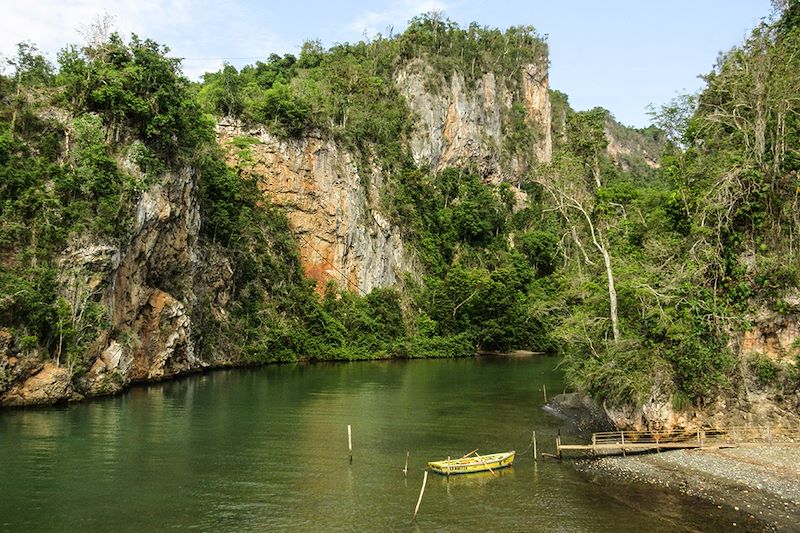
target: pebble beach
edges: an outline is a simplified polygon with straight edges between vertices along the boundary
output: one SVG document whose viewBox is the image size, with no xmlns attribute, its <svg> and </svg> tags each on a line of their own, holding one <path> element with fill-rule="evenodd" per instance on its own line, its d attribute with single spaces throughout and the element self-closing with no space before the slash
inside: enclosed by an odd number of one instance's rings
<svg viewBox="0 0 800 533">
<path fill-rule="evenodd" d="M 733 531 L 763 531 L 800 532 L 800 445 L 777 444 L 728 448 L 679 450 L 653 454 L 602 457 L 577 461 L 577 467 L 598 480 L 616 480 L 651 485 L 709 501 L 741 518 L 730 523 Z"/>
</svg>

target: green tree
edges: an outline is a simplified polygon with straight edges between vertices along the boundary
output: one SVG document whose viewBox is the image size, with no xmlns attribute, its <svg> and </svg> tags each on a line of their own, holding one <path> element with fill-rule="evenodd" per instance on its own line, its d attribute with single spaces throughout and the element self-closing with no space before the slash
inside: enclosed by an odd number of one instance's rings
<svg viewBox="0 0 800 533">
<path fill-rule="evenodd" d="M 207 73 L 203 75 L 203 84 L 198 95 L 200 102 L 206 108 L 218 114 L 225 116 L 240 117 L 244 110 L 244 104 L 242 80 L 234 66 L 225 63 L 221 71 L 217 73 Z"/>
</svg>

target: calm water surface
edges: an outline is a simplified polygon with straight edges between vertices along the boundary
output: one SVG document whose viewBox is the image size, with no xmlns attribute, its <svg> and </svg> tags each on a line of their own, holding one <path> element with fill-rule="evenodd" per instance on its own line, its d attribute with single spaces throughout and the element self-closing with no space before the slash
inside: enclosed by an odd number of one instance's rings
<svg viewBox="0 0 800 533">
<path fill-rule="evenodd" d="M 60 408 L 0 412 L 0 531 L 137 531 L 179 529 L 210 531 L 664 531 L 725 531 L 730 522 L 712 506 L 705 506 L 670 495 L 590 482 L 567 462 L 533 461 L 528 450 L 531 430 L 536 429 L 540 451 L 550 451 L 563 421 L 541 410 L 543 382 L 551 394 L 563 388 L 555 358 L 539 357 L 273 366 L 252 370 L 220 371 L 153 386 L 136 388 L 119 397 Z M 445 478 L 431 474 L 416 524 L 411 521 L 427 461 L 464 454 L 477 447 L 484 453 L 517 449 L 516 465 L 499 473 Z M 348 463 L 346 424 L 353 426 L 354 459 Z M 407 450 L 411 451 L 408 478 L 401 473 Z"/>
</svg>

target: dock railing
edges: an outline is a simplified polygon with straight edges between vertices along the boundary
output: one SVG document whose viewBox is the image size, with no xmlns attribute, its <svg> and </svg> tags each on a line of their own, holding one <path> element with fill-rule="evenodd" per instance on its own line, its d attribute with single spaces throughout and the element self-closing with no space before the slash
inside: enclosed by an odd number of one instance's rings
<svg viewBox="0 0 800 533">
<path fill-rule="evenodd" d="M 640 451 L 714 447 L 725 447 L 752 444 L 772 444 L 777 443 L 800 444 L 800 427 L 781 425 L 771 426 L 735 426 L 724 428 L 703 428 L 695 430 L 649 431 L 615 431 L 593 433 L 591 444 L 562 444 L 560 437 L 556 443 L 558 457 L 564 451 L 582 451 L 596 454 L 601 451 L 606 453 Z"/>
</svg>

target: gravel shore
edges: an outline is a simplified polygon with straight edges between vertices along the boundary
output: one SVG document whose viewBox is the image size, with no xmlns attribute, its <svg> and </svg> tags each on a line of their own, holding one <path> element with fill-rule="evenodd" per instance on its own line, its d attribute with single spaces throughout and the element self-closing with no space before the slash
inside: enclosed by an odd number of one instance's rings
<svg viewBox="0 0 800 533">
<path fill-rule="evenodd" d="M 775 531 L 800 532 L 800 445 L 760 445 L 734 448 L 693 450 L 681 450 L 652 454 L 623 457 L 605 457 L 578 461 L 577 465 L 580 470 L 594 476 L 615 478 L 625 482 L 637 482 L 654 485 L 713 502 L 720 508 L 726 508 L 744 517 L 735 527 L 739 531 Z"/>
</svg>

